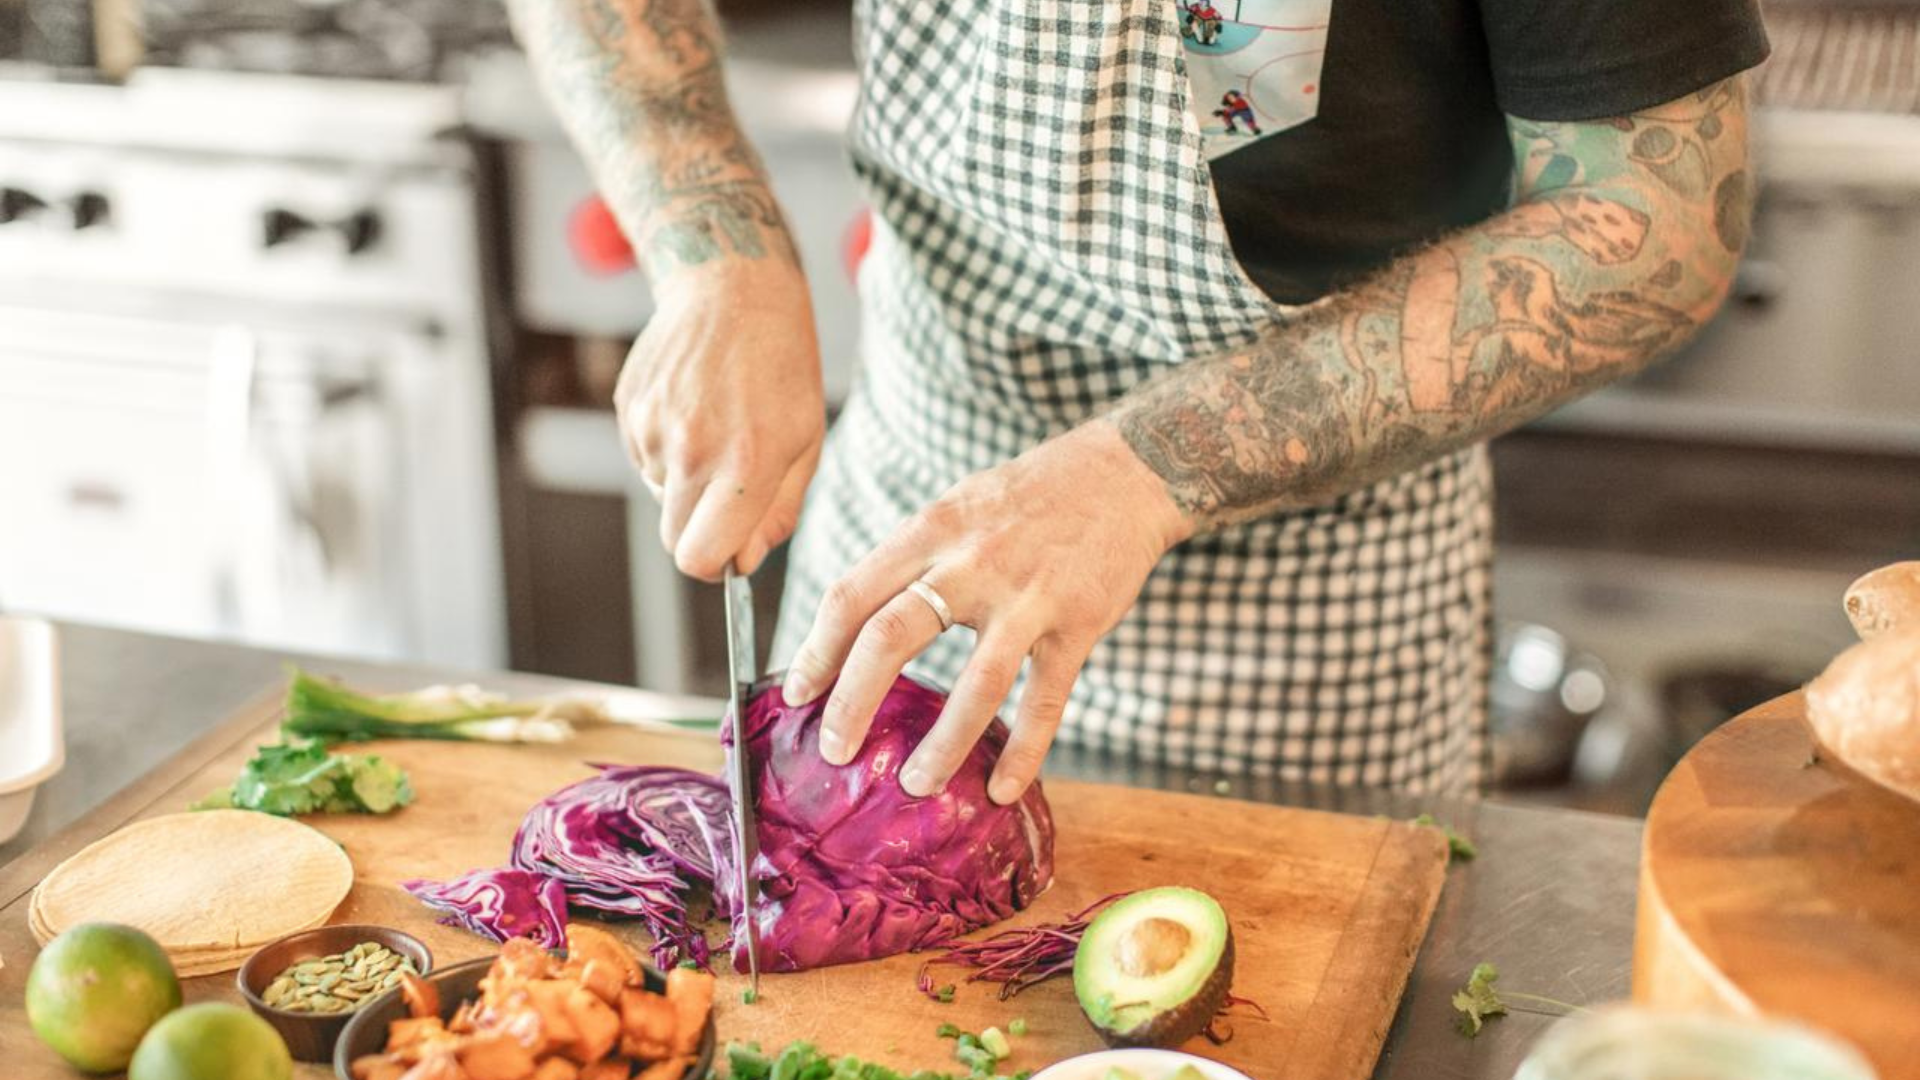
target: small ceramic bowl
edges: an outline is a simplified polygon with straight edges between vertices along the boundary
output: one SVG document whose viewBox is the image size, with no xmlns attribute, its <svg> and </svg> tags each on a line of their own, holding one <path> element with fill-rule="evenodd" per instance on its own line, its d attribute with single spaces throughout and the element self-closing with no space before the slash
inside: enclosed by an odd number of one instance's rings
<svg viewBox="0 0 1920 1080">
<path fill-rule="evenodd" d="M 338 1037 L 350 1019 L 378 1000 L 377 996 L 353 1012 L 333 1013 L 294 1012 L 267 1005 L 261 996 L 274 979 L 287 968 L 302 961 L 342 953 L 364 942 L 374 942 L 410 959 L 417 970 L 424 975 L 432 970 L 432 955 L 421 941 L 401 931 L 370 925 L 343 924 L 325 926 L 283 937 L 259 949 L 248 958 L 235 977 L 239 989 L 249 1006 L 279 1032 L 295 1059 L 323 1063 L 329 1060 Z"/>
<path fill-rule="evenodd" d="M 1183 1065 L 1191 1065 L 1209 1080 L 1252 1080 L 1246 1074 L 1213 1060 L 1174 1050 L 1138 1048 L 1099 1051 L 1060 1061 L 1035 1073 L 1030 1080 L 1102 1080 L 1108 1068 L 1117 1066 L 1128 1070 L 1144 1080 L 1166 1080 Z"/>
<path fill-rule="evenodd" d="M 352 1080 L 351 1063 L 362 1056 L 380 1053 L 384 1049 L 390 1023 L 407 1015 L 406 1006 L 399 993 L 389 992 L 353 1013 L 333 1050 L 334 1069 L 338 1080 Z M 450 1020 L 460 1003 L 479 996 L 479 985 L 496 958 L 490 956 L 446 967 L 428 976 L 426 981 L 435 985 L 440 998 L 442 1020 Z M 711 1014 L 698 1047 L 695 1063 L 684 1075 L 683 1080 L 705 1080 L 710 1077 L 715 1055 L 716 1037 Z M 650 965 L 643 965 L 646 990 L 664 994 L 666 983 L 664 977 Z"/>
</svg>

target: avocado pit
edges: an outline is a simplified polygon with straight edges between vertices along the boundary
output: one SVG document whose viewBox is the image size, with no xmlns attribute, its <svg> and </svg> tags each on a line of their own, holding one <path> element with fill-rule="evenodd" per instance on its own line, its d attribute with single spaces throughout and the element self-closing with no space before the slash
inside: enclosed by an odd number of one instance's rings
<svg viewBox="0 0 1920 1080">
<path fill-rule="evenodd" d="M 1185 955 L 1194 937 L 1184 924 L 1158 916 L 1145 918 L 1134 924 L 1120 939 L 1115 951 L 1115 962 L 1122 972 L 1136 978 L 1150 978 L 1164 973 L 1173 968 Z"/>
</svg>

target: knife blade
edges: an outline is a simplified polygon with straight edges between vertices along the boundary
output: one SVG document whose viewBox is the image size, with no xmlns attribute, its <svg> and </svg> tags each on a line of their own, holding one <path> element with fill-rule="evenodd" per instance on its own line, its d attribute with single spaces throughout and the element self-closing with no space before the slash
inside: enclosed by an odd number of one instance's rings
<svg viewBox="0 0 1920 1080">
<path fill-rule="evenodd" d="M 748 758 L 744 716 L 758 672 L 755 650 L 751 580 L 729 565 L 725 571 L 724 584 L 731 689 L 729 721 L 732 746 L 728 782 L 735 822 L 734 853 L 737 892 L 740 898 L 742 933 L 748 961 L 751 993 L 758 996 L 757 923 L 755 917 L 757 888 L 750 868 L 758 855 L 757 832 L 752 774 Z"/>
</svg>

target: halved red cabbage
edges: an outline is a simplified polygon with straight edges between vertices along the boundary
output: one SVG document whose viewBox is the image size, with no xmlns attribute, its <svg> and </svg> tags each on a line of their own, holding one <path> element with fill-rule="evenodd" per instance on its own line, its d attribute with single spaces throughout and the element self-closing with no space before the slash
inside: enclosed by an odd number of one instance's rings
<svg viewBox="0 0 1920 1080">
<path fill-rule="evenodd" d="M 885 698 L 857 760 L 845 767 L 830 766 L 818 754 L 818 729 L 825 698 L 799 708 L 786 707 L 775 679 L 761 683 L 749 701 L 745 729 L 755 787 L 760 854 L 753 868 L 763 891 L 756 913 L 762 970 L 794 971 L 929 948 L 1023 910 L 1052 880 L 1053 822 L 1039 783 L 1013 806 L 999 807 L 987 797 L 986 782 L 1008 734 L 995 719 L 941 794 L 917 800 L 899 788 L 898 769 L 938 717 L 946 695 L 902 676 Z M 654 958 L 663 968 L 683 957 L 707 963 L 708 943 L 689 915 L 686 895 L 696 884 L 711 887 L 715 910 L 732 924 L 735 968 L 746 969 L 732 863 L 731 804 L 723 779 L 682 769 L 648 766 L 602 766 L 600 773 L 555 792 L 529 811 L 513 841 L 512 869 L 473 872 L 443 886 L 410 881 L 408 891 L 454 913 L 462 924 L 496 940 L 530 932 L 524 917 L 504 920 L 494 913 L 510 905 L 518 913 L 533 895 L 557 914 L 536 930 L 560 941 L 565 914 L 555 895 L 578 908 L 644 920 L 655 939 Z"/>
<path fill-rule="evenodd" d="M 402 887 L 428 905 L 446 913 L 440 921 L 449 925 L 458 925 L 499 942 L 512 937 L 528 937 L 548 947 L 564 947 L 567 896 L 563 883 L 539 873 L 513 869 L 476 870 L 443 883 L 421 880 L 403 881 Z"/>
<path fill-rule="evenodd" d="M 826 694 L 806 706 L 787 707 L 775 683 L 763 683 L 748 705 L 745 732 L 755 785 L 760 855 L 754 868 L 763 892 L 756 916 L 762 970 L 789 971 L 870 959 L 931 947 L 1010 916 L 1028 906 L 1052 882 L 1054 827 L 1041 785 L 1037 783 L 1013 806 L 998 806 L 987 797 L 987 782 L 1009 732 L 996 718 L 940 794 L 916 799 L 899 787 L 898 771 L 938 717 L 947 696 L 904 675 L 891 688 L 855 761 L 844 767 L 831 766 L 819 755 L 818 735 Z M 737 914 L 736 927 L 735 968 L 746 970 Z"/>
</svg>

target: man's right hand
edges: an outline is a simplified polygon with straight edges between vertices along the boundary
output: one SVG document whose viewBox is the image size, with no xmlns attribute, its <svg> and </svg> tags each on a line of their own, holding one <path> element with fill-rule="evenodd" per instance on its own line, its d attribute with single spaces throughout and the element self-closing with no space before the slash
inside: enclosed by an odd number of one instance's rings
<svg viewBox="0 0 1920 1080">
<path fill-rule="evenodd" d="M 826 427 L 818 345 L 806 281 L 800 269 L 788 259 L 717 259 L 654 282 L 658 308 L 634 344 L 615 389 L 615 403 L 628 454 L 662 504 L 661 539 L 682 572 L 704 580 L 718 580 L 729 562 L 748 573 L 795 530 L 805 490 L 817 465 Z"/>
</svg>

